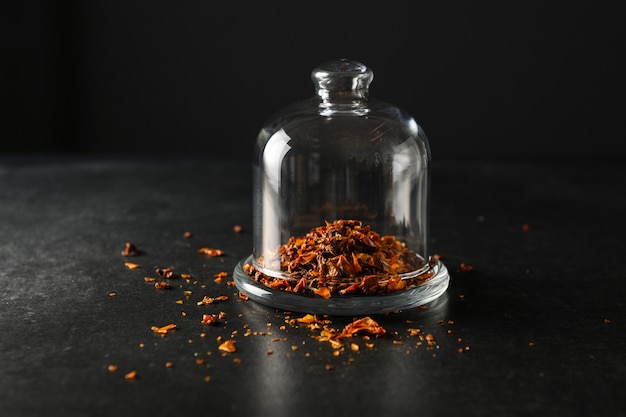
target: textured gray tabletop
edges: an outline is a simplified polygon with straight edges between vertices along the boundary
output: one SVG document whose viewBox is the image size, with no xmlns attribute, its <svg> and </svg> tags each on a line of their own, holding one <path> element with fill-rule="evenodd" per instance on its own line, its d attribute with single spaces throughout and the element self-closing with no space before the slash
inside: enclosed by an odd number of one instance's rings
<svg viewBox="0 0 626 417">
<path fill-rule="evenodd" d="M 341 350 L 318 338 L 320 332 L 296 321 L 304 314 L 276 310 L 238 298 L 236 289 L 228 284 L 235 264 L 251 252 L 251 171 L 246 161 L 179 159 L 3 157 L 0 161 L 0 412 L 2 416 L 192 415 L 252 416 L 459 415 L 624 415 L 626 383 L 626 276 L 623 269 L 626 202 L 622 194 L 626 184 L 624 160 L 442 160 L 434 162 L 431 206 L 433 251 L 441 255 L 451 274 L 451 285 L 443 297 L 426 307 L 372 317 L 388 331 L 385 337 L 347 340 Z M 176 274 L 169 290 L 158 290 L 145 277 L 157 277 L 156 269 L 172 268 Z M 133 258 L 120 256 L 126 242 L 133 242 L 141 252 Z M 212 258 L 197 252 L 202 247 L 219 247 L 226 255 Z M 330 327 L 340 329 L 352 320 L 348 317 L 328 317 Z M 204 313 L 224 315 L 213 326 L 200 323 Z M 225 353 L 218 348 L 227 339 L 235 340 L 236 352 Z M 151 329 L 174 323 L 177 329 L 160 336 Z M 198 306 L 204 296 L 221 296 L 228 299 Z M 222 271 L 229 274 L 220 284 L 214 276 Z M 124 262 L 135 262 L 140 268 L 130 270 Z"/>
</svg>

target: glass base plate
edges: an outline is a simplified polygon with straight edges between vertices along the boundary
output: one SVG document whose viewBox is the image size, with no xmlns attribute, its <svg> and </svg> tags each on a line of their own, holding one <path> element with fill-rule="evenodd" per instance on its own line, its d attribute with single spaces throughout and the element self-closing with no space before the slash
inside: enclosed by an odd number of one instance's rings
<svg viewBox="0 0 626 417">
<path fill-rule="evenodd" d="M 315 314 L 340 315 L 358 315 L 384 313 L 416 307 L 430 302 L 441 296 L 448 287 L 450 278 L 447 268 L 438 259 L 433 267 L 434 274 L 432 278 L 416 287 L 407 290 L 377 295 L 347 296 L 338 296 L 325 299 L 321 297 L 291 293 L 280 290 L 275 290 L 257 282 L 244 272 L 243 266 L 248 263 L 252 263 L 252 254 L 239 262 L 235 267 L 233 276 L 236 287 L 251 299 L 264 305 L 288 311 Z"/>
</svg>

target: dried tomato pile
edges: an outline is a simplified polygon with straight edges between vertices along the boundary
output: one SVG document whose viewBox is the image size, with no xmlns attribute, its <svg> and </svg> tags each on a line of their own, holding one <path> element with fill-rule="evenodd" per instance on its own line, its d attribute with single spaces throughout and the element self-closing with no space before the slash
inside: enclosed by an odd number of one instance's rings
<svg viewBox="0 0 626 417">
<path fill-rule="evenodd" d="M 425 262 L 393 236 L 382 236 L 356 220 L 337 220 L 313 229 L 303 237 L 291 237 L 288 242 L 280 247 L 280 262 L 282 271 L 288 278 L 268 276 L 259 271 L 251 264 L 244 265 L 244 271 L 255 280 L 271 288 L 295 293 L 314 294 L 327 298 L 333 295 L 369 295 L 404 290 L 424 282 L 433 276 L 433 272 L 429 270 L 412 278 L 402 279 L 401 275 L 424 268 Z M 263 263 L 262 257 L 258 260 Z"/>
</svg>

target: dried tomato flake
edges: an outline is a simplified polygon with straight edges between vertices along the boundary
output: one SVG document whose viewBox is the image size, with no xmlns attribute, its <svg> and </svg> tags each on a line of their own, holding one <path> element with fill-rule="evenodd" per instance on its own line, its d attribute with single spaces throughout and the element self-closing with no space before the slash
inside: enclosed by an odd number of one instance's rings
<svg viewBox="0 0 626 417">
<path fill-rule="evenodd" d="M 210 257 L 215 257 L 222 256 L 224 255 L 224 251 L 222 250 L 209 247 L 205 247 L 198 249 L 197 253 L 201 253 L 206 255 Z"/>
<path fill-rule="evenodd" d="M 326 287 L 322 287 L 320 288 L 314 289 L 313 292 L 317 295 L 321 296 L 321 297 L 326 299 L 330 298 L 331 294 L 331 291 Z"/>
<path fill-rule="evenodd" d="M 218 318 L 218 316 L 214 314 L 203 314 L 203 316 L 201 322 L 203 324 L 213 324 L 217 322 Z"/>
<path fill-rule="evenodd" d="M 122 256 L 126 257 L 137 256 L 139 252 L 134 244 L 127 242 L 126 241 L 124 249 L 121 252 Z"/>
<path fill-rule="evenodd" d="M 212 304 L 219 301 L 224 301 L 228 300 L 228 296 L 222 295 L 215 297 L 204 296 L 202 300 L 198 302 L 197 303 L 198 306 L 210 304 Z"/>
<path fill-rule="evenodd" d="M 133 380 L 137 378 L 137 372 L 134 370 L 125 374 L 125 379 L 128 380 Z"/>
<path fill-rule="evenodd" d="M 161 277 L 169 279 L 174 277 L 174 273 L 172 268 L 158 268 L 154 271 Z"/>
<path fill-rule="evenodd" d="M 351 336 L 358 333 L 363 333 L 371 335 L 385 335 L 386 330 L 381 326 L 374 320 L 369 317 L 365 317 L 363 318 L 354 320 L 353 322 L 345 326 L 344 331 L 343 329 L 342 334 L 349 335 Z"/>
<path fill-rule="evenodd" d="M 155 288 L 160 289 L 171 289 L 171 285 L 167 282 L 165 281 L 159 281 L 155 282 Z"/>
<path fill-rule="evenodd" d="M 236 341 L 232 339 L 228 339 L 219 345 L 218 349 L 223 352 L 232 353 L 236 352 L 236 348 L 235 345 Z"/>
<path fill-rule="evenodd" d="M 468 264 L 462 263 L 460 263 L 460 270 L 464 272 L 472 272 L 474 268 L 473 267 L 473 266 Z"/>
<path fill-rule="evenodd" d="M 170 331 L 175 329 L 176 325 L 173 323 L 161 327 L 153 326 L 152 325 L 151 329 L 154 333 L 161 334 L 166 334 Z"/>
<path fill-rule="evenodd" d="M 356 220 L 338 220 L 312 229 L 304 236 L 292 237 L 283 245 L 278 248 L 275 261 L 279 261 L 281 270 L 288 277 L 273 277 L 263 274 L 251 264 L 244 264 L 243 271 L 253 279 L 273 289 L 305 294 L 312 294 L 327 298 L 336 295 L 366 295 L 400 291 L 416 286 L 431 278 L 434 274 L 432 270 L 433 263 L 427 263 L 403 243 L 392 236 L 382 236 Z M 262 266 L 265 262 L 262 256 L 259 261 Z"/>
</svg>

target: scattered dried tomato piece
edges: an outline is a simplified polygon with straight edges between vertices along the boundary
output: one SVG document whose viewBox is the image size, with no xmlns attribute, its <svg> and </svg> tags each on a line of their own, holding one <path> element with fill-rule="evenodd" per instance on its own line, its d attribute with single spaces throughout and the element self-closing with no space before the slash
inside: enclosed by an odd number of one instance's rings
<svg viewBox="0 0 626 417">
<path fill-rule="evenodd" d="M 140 265 L 133 263 L 129 262 L 125 262 L 125 266 L 129 269 L 136 269 L 140 268 Z"/>
<path fill-rule="evenodd" d="M 317 295 L 321 296 L 321 297 L 326 299 L 330 298 L 331 294 L 331 291 L 326 287 L 322 287 L 320 288 L 314 289 L 313 292 Z"/>
<path fill-rule="evenodd" d="M 421 330 L 416 328 L 409 328 L 408 331 L 410 336 L 414 337 L 419 335 L 421 332 Z"/>
<path fill-rule="evenodd" d="M 125 379 L 128 380 L 133 380 L 137 378 L 137 372 L 134 370 L 125 374 Z"/>
<path fill-rule="evenodd" d="M 176 328 L 176 324 L 172 323 L 161 327 L 153 326 L 152 325 L 151 329 L 154 333 L 161 334 L 163 335 Z"/>
<path fill-rule="evenodd" d="M 210 257 L 215 257 L 222 256 L 224 255 L 224 251 L 222 250 L 209 247 L 205 247 L 198 249 L 197 253 L 201 253 L 206 255 Z"/>
<path fill-rule="evenodd" d="M 202 300 L 198 302 L 197 303 L 198 306 L 203 305 L 212 304 L 218 301 L 224 301 L 228 300 L 228 296 L 222 295 L 215 297 L 204 296 Z"/>
<path fill-rule="evenodd" d="M 206 324 L 208 325 L 216 323 L 218 319 L 218 316 L 214 314 L 203 314 L 203 316 L 201 322 L 202 324 Z"/>
<path fill-rule="evenodd" d="M 169 279 L 174 277 L 174 273 L 172 268 L 158 268 L 154 271 L 161 277 Z"/>
<path fill-rule="evenodd" d="M 221 351 L 229 353 L 233 353 L 237 350 L 236 349 L 235 345 L 236 341 L 232 339 L 228 339 L 219 345 L 218 349 Z"/>
<path fill-rule="evenodd" d="M 316 316 L 311 314 L 306 314 L 304 317 L 300 318 L 297 319 L 298 322 L 303 323 L 309 324 L 317 322 L 318 320 Z"/>
<path fill-rule="evenodd" d="M 171 289 L 171 285 L 167 282 L 163 281 L 159 281 L 155 282 L 155 288 L 160 289 Z"/>
<path fill-rule="evenodd" d="M 353 322 L 346 325 L 342 333 L 344 335 L 348 335 L 352 336 L 358 333 L 363 333 L 371 335 L 379 335 L 381 336 L 386 334 L 386 330 L 381 326 L 374 320 L 369 317 L 365 317 L 363 318 L 354 320 Z"/>
<path fill-rule="evenodd" d="M 138 251 L 135 245 L 129 242 L 126 242 L 124 248 L 121 252 L 122 256 L 126 257 L 137 256 L 139 252 Z"/>
<path fill-rule="evenodd" d="M 222 271 L 215 274 L 214 275 L 214 282 L 219 283 L 221 283 L 222 282 L 224 278 L 228 276 L 228 272 Z"/>
</svg>

